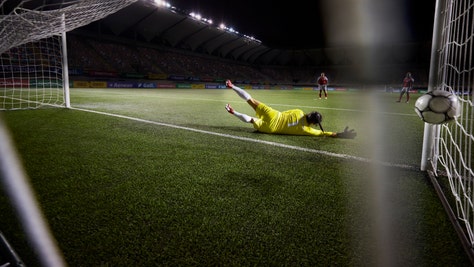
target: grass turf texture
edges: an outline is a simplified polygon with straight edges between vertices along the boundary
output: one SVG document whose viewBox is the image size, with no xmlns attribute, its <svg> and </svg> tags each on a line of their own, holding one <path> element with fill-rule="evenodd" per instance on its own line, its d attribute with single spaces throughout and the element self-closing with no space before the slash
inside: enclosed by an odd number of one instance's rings
<svg viewBox="0 0 474 267">
<path fill-rule="evenodd" d="M 200 132 L 75 110 L 59 109 L 1 112 L 1 117 L 8 125 L 34 190 L 66 261 L 70 266 L 245 265 L 352 266 L 420 266 L 468 266 L 469 262 L 458 238 L 427 178 L 417 168 L 420 160 L 423 124 L 412 110 L 417 95 L 412 96 L 412 104 L 396 103 L 397 94 L 354 92 L 330 92 L 328 100 L 317 100 L 317 92 L 248 90 L 254 97 L 279 110 L 298 108 L 308 111 L 316 109 L 323 114 L 323 126 L 326 131 L 340 131 L 347 125 L 357 130 L 358 136 L 353 140 L 332 138 L 272 135 L 255 133 L 251 124 L 245 124 L 225 112 L 224 105 L 229 102 L 238 111 L 253 115 L 253 110 L 230 90 L 119 90 L 71 89 L 72 107 L 95 110 L 204 131 Z M 0 199 L 1 229 L 28 266 L 37 266 L 38 262 L 23 236 L 7 198 L 4 194 Z M 286 147 L 231 138 L 241 137 L 290 146 Z M 373 164 L 364 159 L 372 159 L 402 166 Z M 312 151 L 302 151 L 297 148 L 308 148 Z"/>
</svg>

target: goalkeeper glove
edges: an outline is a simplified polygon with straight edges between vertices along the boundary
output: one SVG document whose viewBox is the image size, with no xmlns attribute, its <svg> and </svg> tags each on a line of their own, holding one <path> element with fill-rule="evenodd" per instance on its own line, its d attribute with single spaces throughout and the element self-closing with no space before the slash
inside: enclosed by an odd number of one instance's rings
<svg viewBox="0 0 474 267">
<path fill-rule="evenodd" d="M 349 139 L 353 139 L 355 138 L 357 134 L 354 130 L 354 129 L 349 130 L 349 128 L 350 127 L 346 126 L 343 132 L 338 132 L 336 135 L 336 137 L 340 138 Z"/>
</svg>

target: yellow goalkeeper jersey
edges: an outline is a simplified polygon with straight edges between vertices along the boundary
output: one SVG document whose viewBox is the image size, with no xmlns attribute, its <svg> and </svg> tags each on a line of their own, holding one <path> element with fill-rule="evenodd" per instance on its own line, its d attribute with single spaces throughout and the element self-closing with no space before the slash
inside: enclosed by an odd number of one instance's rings
<svg viewBox="0 0 474 267">
<path fill-rule="evenodd" d="M 256 109 L 257 120 L 254 120 L 253 124 L 254 128 L 260 132 L 269 133 L 295 135 L 331 136 L 335 133 L 332 132 L 324 132 L 308 125 L 303 111 L 299 109 L 294 109 L 281 112 L 270 107 L 263 103 L 260 103 Z"/>
</svg>

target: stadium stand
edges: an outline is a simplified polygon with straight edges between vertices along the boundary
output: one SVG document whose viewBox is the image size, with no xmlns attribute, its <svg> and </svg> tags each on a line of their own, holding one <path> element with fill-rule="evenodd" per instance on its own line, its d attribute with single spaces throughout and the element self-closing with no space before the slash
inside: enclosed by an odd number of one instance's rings
<svg viewBox="0 0 474 267">
<path fill-rule="evenodd" d="M 379 64 L 377 69 L 371 70 L 377 73 L 370 73 L 368 78 L 358 71 L 357 57 L 345 51 L 330 50 L 320 54 L 327 59 L 321 60 L 321 65 L 305 66 L 289 66 L 252 64 L 180 49 L 163 46 L 137 42 L 117 37 L 111 38 L 104 38 L 104 36 L 84 35 L 80 32 L 70 32 L 68 38 L 70 67 L 79 71 L 72 71 L 73 80 L 76 73 L 83 78 L 95 79 L 102 74 L 109 78 L 127 78 L 123 73 L 134 74 L 131 78 L 142 77 L 153 81 L 155 76 L 168 80 L 170 76 L 180 77 L 184 80 L 198 82 L 221 82 L 229 77 L 242 83 L 255 84 L 313 85 L 315 81 L 315 75 L 323 71 L 330 73 L 331 77 L 331 83 L 340 85 L 349 84 L 363 84 L 369 82 L 394 86 L 399 86 L 400 77 L 409 69 L 417 79 L 417 86 L 425 86 L 427 82 L 427 70 L 424 66 L 426 62 L 422 61 L 417 57 L 410 57 L 399 53 L 397 47 L 391 50 L 382 57 L 386 62 Z M 109 75 L 114 72 L 118 75 Z"/>
</svg>

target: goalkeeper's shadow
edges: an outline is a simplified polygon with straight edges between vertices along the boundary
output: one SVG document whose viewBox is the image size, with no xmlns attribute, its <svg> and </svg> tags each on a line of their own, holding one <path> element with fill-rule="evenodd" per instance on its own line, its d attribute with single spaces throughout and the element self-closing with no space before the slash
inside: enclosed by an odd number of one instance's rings
<svg viewBox="0 0 474 267">
<path fill-rule="evenodd" d="M 217 126 L 207 125 L 206 128 L 210 129 L 214 129 L 216 132 L 233 133 L 239 134 L 244 133 L 254 133 L 261 134 L 261 133 L 251 127 L 233 126 Z M 202 124 L 200 127 L 196 127 L 198 128 L 202 127 Z"/>
</svg>

